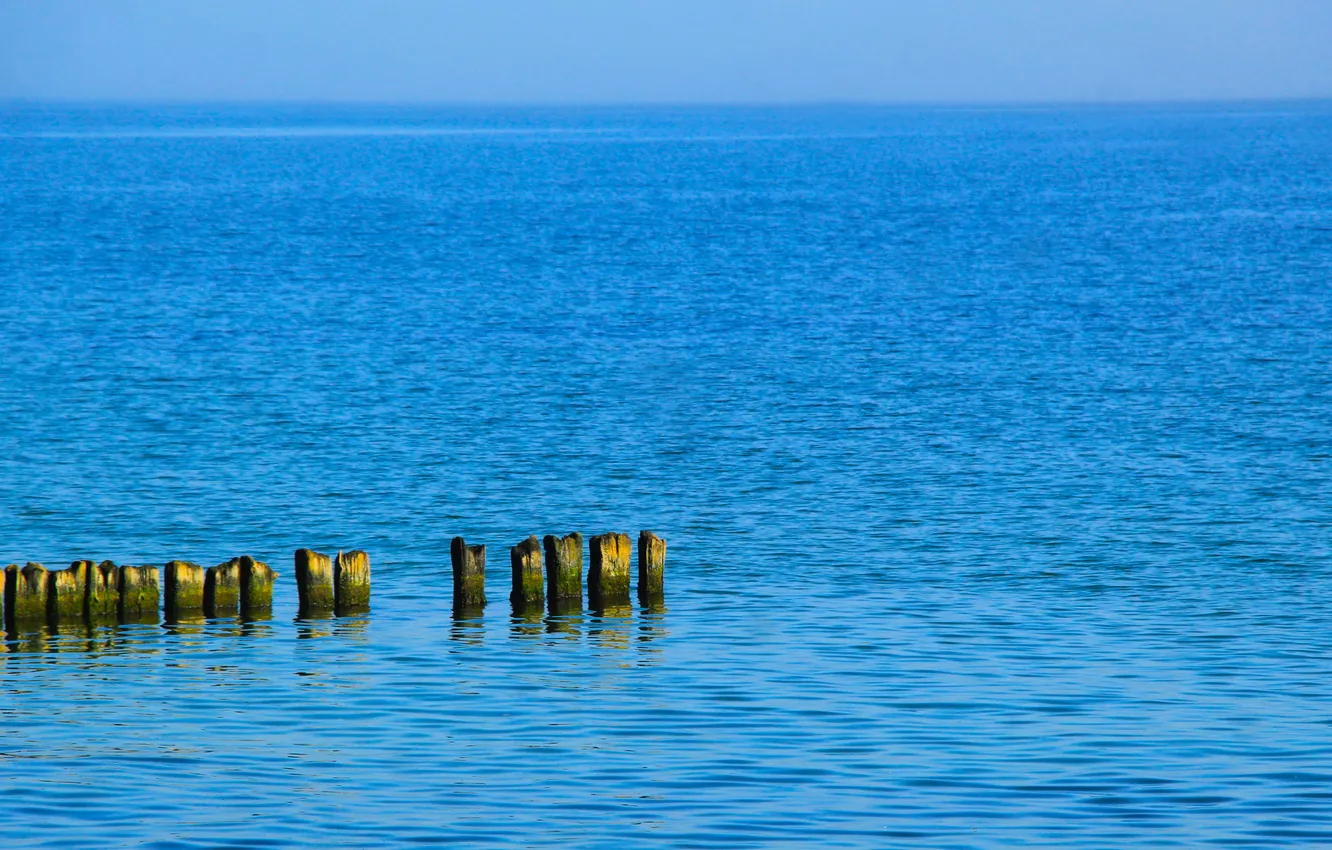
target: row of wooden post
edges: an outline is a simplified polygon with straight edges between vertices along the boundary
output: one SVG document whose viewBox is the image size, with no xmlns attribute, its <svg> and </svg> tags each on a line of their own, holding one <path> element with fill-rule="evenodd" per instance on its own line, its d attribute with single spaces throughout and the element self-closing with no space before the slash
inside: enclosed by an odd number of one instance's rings
<svg viewBox="0 0 1332 850">
<path fill-rule="evenodd" d="M 268 564 L 244 555 L 208 569 L 187 561 L 170 561 L 162 568 L 80 560 L 61 570 L 48 570 L 40 564 L 8 565 L 0 574 L 0 595 L 3 599 L 5 626 L 46 621 L 52 624 L 157 621 L 161 597 L 168 623 L 200 617 L 261 616 L 271 612 L 273 585 L 278 575 Z M 512 582 L 511 601 L 516 611 L 530 612 L 548 606 L 552 614 L 582 609 L 583 536 L 576 532 L 562 537 L 547 535 L 541 543 L 533 535 L 511 549 Z M 368 610 L 371 584 L 369 555 L 358 549 L 331 556 L 302 548 L 295 553 L 294 562 L 301 618 L 328 613 L 343 615 Z M 628 534 L 610 533 L 591 537 L 587 585 L 591 608 L 601 610 L 630 605 L 631 544 Z M 454 537 L 451 547 L 454 610 L 471 611 L 485 606 L 485 545 L 468 545 L 462 537 Z M 638 539 L 638 599 L 643 606 L 659 605 L 664 597 L 665 540 L 645 529 Z"/>
<path fill-rule="evenodd" d="M 232 616 L 257 617 L 271 613 L 273 585 L 278 575 L 268 564 L 244 555 L 207 569 L 186 561 L 170 561 L 161 569 L 155 566 L 118 566 L 111 562 L 76 561 L 69 567 L 53 571 L 33 562 L 20 568 L 13 563 L 0 572 L 0 596 L 3 600 L 5 627 L 11 631 L 23 625 L 48 622 L 52 625 L 112 622 L 157 622 L 160 603 L 167 622 Z M 339 552 L 336 559 L 302 549 L 296 555 L 298 582 L 301 589 L 301 617 L 325 611 L 346 614 L 368 609 L 370 592 L 369 557 L 362 551 Z"/>
<path fill-rule="evenodd" d="M 582 608 L 583 536 L 575 532 L 563 537 L 548 534 L 541 542 L 533 535 L 511 549 L 512 588 L 509 600 L 516 611 L 534 611 L 548 605 L 553 614 Z M 590 539 L 590 565 L 587 582 L 589 604 L 599 610 L 630 605 L 631 547 L 629 535 L 609 532 Z M 451 546 L 455 610 L 477 609 L 485 605 L 485 545 L 467 545 L 463 537 L 454 537 Z M 650 531 L 640 531 L 638 546 L 638 599 L 643 606 L 659 605 L 664 597 L 664 573 L 666 542 Z"/>
</svg>

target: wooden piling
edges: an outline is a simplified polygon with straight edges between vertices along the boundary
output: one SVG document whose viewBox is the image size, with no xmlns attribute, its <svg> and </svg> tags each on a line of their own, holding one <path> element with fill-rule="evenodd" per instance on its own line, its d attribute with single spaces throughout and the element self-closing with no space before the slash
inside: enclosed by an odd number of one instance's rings
<svg viewBox="0 0 1332 850">
<path fill-rule="evenodd" d="M 92 566 L 92 561 L 81 560 L 73 562 L 69 568 L 49 571 L 47 575 L 47 609 L 48 617 L 52 625 L 79 623 L 84 620 L 87 600 L 89 571 Z"/>
<path fill-rule="evenodd" d="M 486 548 L 484 544 L 468 546 L 460 535 L 451 541 L 451 556 L 453 576 L 453 603 L 455 611 L 484 607 L 486 603 L 484 582 L 485 578 L 485 560 Z"/>
<path fill-rule="evenodd" d="M 271 612 L 273 584 L 277 575 L 268 564 L 256 560 L 249 556 L 242 556 L 238 559 L 240 600 L 240 612 L 243 617 L 250 618 L 267 615 Z"/>
<path fill-rule="evenodd" d="M 371 570 L 369 555 L 360 549 L 345 552 L 339 551 L 333 564 L 335 609 L 339 616 L 366 611 L 370 608 L 371 586 Z"/>
<path fill-rule="evenodd" d="M 239 558 L 206 569 L 203 596 L 203 607 L 205 615 L 210 618 L 233 616 L 238 615 L 240 608 L 240 575 Z"/>
<path fill-rule="evenodd" d="M 295 552 L 294 563 L 299 602 L 299 617 L 304 618 L 335 611 L 336 602 L 332 560 L 328 555 L 302 548 Z"/>
<path fill-rule="evenodd" d="M 578 531 L 561 538 L 554 535 L 546 535 L 543 540 L 547 573 L 547 601 L 550 612 L 556 614 L 582 610 L 583 537 Z"/>
<path fill-rule="evenodd" d="M 660 603 L 664 598 L 664 568 L 666 553 L 666 541 L 648 530 L 641 530 L 638 542 L 638 597 L 641 604 L 647 606 Z"/>
<path fill-rule="evenodd" d="M 204 603 L 205 571 L 202 566 L 189 562 L 174 560 L 167 563 L 164 568 L 164 605 L 167 621 L 174 623 L 203 616 Z"/>
<path fill-rule="evenodd" d="M 46 620 L 48 587 L 47 570 L 40 564 L 30 562 L 20 569 L 15 563 L 6 566 L 5 615 L 7 626 L 12 630 L 26 625 L 41 624 Z"/>
<path fill-rule="evenodd" d="M 119 615 L 119 569 L 116 564 L 109 560 L 90 566 L 88 578 L 87 609 L 88 619 L 93 623 L 115 620 Z"/>
<path fill-rule="evenodd" d="M 119 611 L 120 619 L 125 622 L 139 622 L 157 620 L 160 598 L 160 570 L 154 566 L 120 566 L 119 571 Z"/>
<path fill-rule="evenodd" d="M 545 596 L 542 553 L 540 542 L 534 534 L 511 549 L 512 587 L 510 599 L 515 611 L 520 612 L 532 609 L 539 610 L 544 607 Z"/>
<path fill-rule="evenodd" d="M 629 605 L 631 545 L 627 533 L 608 533 L 592 537 L 590 543 L 590 566 L 588 576 L 589 599 L 592 609 L 602 609 Z"/>
</svg>

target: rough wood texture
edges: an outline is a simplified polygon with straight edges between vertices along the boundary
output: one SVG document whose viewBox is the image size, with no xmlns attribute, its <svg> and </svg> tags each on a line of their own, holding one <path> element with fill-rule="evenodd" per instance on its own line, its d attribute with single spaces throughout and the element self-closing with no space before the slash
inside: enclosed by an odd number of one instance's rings
<svg viewBox="0 0 1332 850">
<path fill-rule="evenodd" d="M 543 540 L 547 573 L 547 600 L 553 614 L 567 610 L 582 610 L 583 537 L 580 532 L 575 532 L 562 538 L 547 534 Z"/>
<path fill-rule="evenodd" d="M 170 561 L 164 567 L 164 605 L 168 620 L 173 620 L 202 614 L 204 605 L 204 595 L 205 573 L 204 568 L 194 563 L 181 561 Z"/>
<path fill-rule="evenodd" d="M 206 617 L 221 617 L 238 615 L 240 605 L 240 577 L 239 558 L 208 568 L 206 572 L 203 597 L 203 607 Z"/>
<path fill-rule="evenodd" d="M 629 535 L 621 533 L 608 533 L 592 537 L 590 544 L 590 566 L 588 576 L 589 599 L 593 609 L 629 605 L 631 547 Z"/>
<path fill-rule="evenodd" d="M 108 560 L 90 567 L 88 579 L 87 611 L 90 621 L 95 622 L 114 620 L 119 614 L 119 569 L 116 564 Z"/>
<path fill-rule="evenodd" d="M 124 621 L 141 621 L 155 619 L 158 614 L 160 598 L 160 570 L 154 566 L 121 566 L 119 572 L 119 592 L 120 618 Z"/>
<path fill-rule="evenodd" d="M 249 556 L 243 556 L 238 559 L 240 592 L 240 612 L 245 618 L 271 613 L 273 584 L 277 575 L 268 564 L 256 560 Z"/>
<path fill-rule="evenodd" d="M 48 587 L 47 570 L 40 564 L 30 562 L 20 569 L 15 563 L 6 567 L 7 576 L 5 602 L 6 621 L 9 625 L 42 623 L 46 618 Z"/>
<path fill-rule="evenodd" d="M 512 587 L 510 599 L 515 610 L 525 610 L 529 608 L 540 608 L 544 606 L 545 594 L 541 545 L 536 536 L 531 536 L 511 549 Z"/>
<path fill-rule="evenodd" d="M 347 552 L 340 551 L 334 561 L 335 610 L 338 615 L 365 611 L 369 609 L 371 592 L 371 570 L 369 555 L 361 550 L 352 550 Z"/>
<path fill-rule="evenodd" d="M 336 604 L 332 558 L 325 554 L 302 548 L 295 552 L 294 563 L 299 601 L 299 614 L 302 618 L 321 613 L 326 613 L 334 611 Z"/>
<path fill-rule="evenodd" d="M 47 594 L 48 615 L 52 624 L 76 623 L 84 621 L 87 599 L 89 570 L 92 566 L 92 561 L 74 561 L 69 568 L 47 572 L 48 585 Z"/>
<path fill-rule="evenodd" d="M 485 574 L 485 559 L 486 549 L 484 545 L 468 546 L 462 537 L 454 537 L 451 544 L 451 556 L 453 576 L 453 602 L 455 610 L 462 609 L 483 607 L 486 603 L 484 584 Z"/>
<path fill-rule="evenodd" d="M 666 541 L 648 530 L 641 530 L 638 542 L 638 596 L 641 603 L 652 604 L 661 601 L 664 597 L 664 568 L 666 553 Z"/>
</svg>

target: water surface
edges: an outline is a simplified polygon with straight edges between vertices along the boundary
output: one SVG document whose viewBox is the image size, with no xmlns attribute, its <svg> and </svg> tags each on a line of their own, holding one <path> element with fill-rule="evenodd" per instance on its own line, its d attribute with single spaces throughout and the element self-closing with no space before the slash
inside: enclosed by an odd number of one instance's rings
<svg viewBox="0 0 1332 850">
<path fill-rule="evenodd" d="M 273 620 L 14 635 L 0 655 L 0 779 L 10 847 L 399 847 L 417 844 L 944 847 L 1309 846 L 1332 842 L 1332 558 L 1328 501 L 1332 452 L 1332 106 L 1262 104 L 1242 107 L 1029 110 L 488 110 L 213 107 L 3 107 L 0 119 L 0 559 L 62 566 L 76 558 L 214 563 L 248 552 L 281 570 Z M 668 538 L 667 609 L 515 620 L 507 605 L 507 548 L 530 534 L 646 529 Z M 368 549 L 374 565 L 374 609 L 365 617 L 298 623 L 290 554 L 298 547 Z M 453 620 L 449 606 L 448 540 L 489 543 L 489 606 L 480 619 Z"/>
</svg>

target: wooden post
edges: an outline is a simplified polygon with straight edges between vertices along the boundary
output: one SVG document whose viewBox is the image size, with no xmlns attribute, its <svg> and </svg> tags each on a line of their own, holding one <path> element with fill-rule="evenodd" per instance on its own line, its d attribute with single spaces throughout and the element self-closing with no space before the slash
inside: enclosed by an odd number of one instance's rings
<svg viewBox="0 0 1332 850">
<path fill-rule="evenodd" d="M 40 564 L 30 562 L 20 569 L 16 564 L 6 566 L 5 611 L 7 624 L 12 631 L 17 627 L 43 624 L 47 618 L 48 571 Z"/>
<path fill-rule="evenodd" d="M 201 566 L 190 562 L 174 560 L 167 563 L 164 568 L 164 589 L 166 618 L 169 623 L 202 616 L 204 605 L 205 571 Z"/>
<path fill-rule="evenodd" d="M 160 570 L 154 566 L 121 566 L 118 585 L 119 593 L 120 619 L 125 622 L 136 622 L 155 621 L 158 615 L 160 596 Z"/>
<path fill-rule="evenodd" d="M 534 608 L 540 610 L 544 605 L 545 599 L 543 565 L 541 545 L 534 534 L 511 549 L 512 580 L 511 603 L 516 612 L 522 612 Z"/>
<path fill-rule="evenodd" d="M 49 571 L 47 575 L 48 586 L 47 593 L 48 616 L 52 626 L 58 626 L 63 623 L 76 623 L 84 621 L 87 599 L 89 571 L 92 566 L 92 561 L 81 560 L 73 562 L 69 568 Z"/>
<path fill-rule="evenodd" d="M 295 551 L 294 562 L 299 601 L 299 616 L 303 619 L 323 613 L 330 613 L 334 611 L 336 603 L 332 559 L 327 555 L 303 548 Z"/>
<path fill-rule="evenodd" d="M 627 606 L 629 602 L 631 544 L 627 534 L 617 533 L 608 533 L 592 537 L 590 548 L 591 555 L 588 579 L 589 599 L 592 609 L 602 609 Z"/>
<path fill-rule="evenodd" d="M 361 550 L 352 550 L 347 552 L 339 551 L 333 565 L 336 614 L 340 616 L 368 610 L 370 605 L 371 585 L 371 568 L 368 554 Z"/>
<path fill-rule="evenodd" d="M 268 564 L 256 560 L 249 556 L 243 556 L 238 559 L 239 572 L 240 612 L 243 617 L 250 618 L 271 613 L 273 584 L 277 575 Z"/>
<path fill-rule="evenodd" d="M 116 564 L 108 560 L 90 567 L 88 579 L 87 611 L 90 622 L 113 621 L 119 616 L 119 569 Z"/>
<path fill-rule="evenodd" d="M 547 572 L 547 600 L 550 612 L 556 614 L 582 610 L 583 537 L 578 531 L 561 538 L 548 534 L 543 539 Z"/>
<path fill-rule="evenodd" d="M 485 544 L 468 546 L 462 536 L 454 537 L 451 543 L 451 556 L 453 576 L 453 603 L 455 612 L 482 607 L 486 604 L 485 589 Z"/>
<path fill-rule="evenodd" d="M 203 597 L 204 614 L 211 618 L 233 616 L 239 614 L 240 600 L 240 579 L 239 558 L 206 569 Z"/>
<path fill-rule="evenodd" d="M 641 605 L 647 606 L 660 603 L 664 598 L 664 568 L 666 553 L 666 541 L 648 530 L 641 530 L 638 542 L 638 597 Z"/>
</svg>

